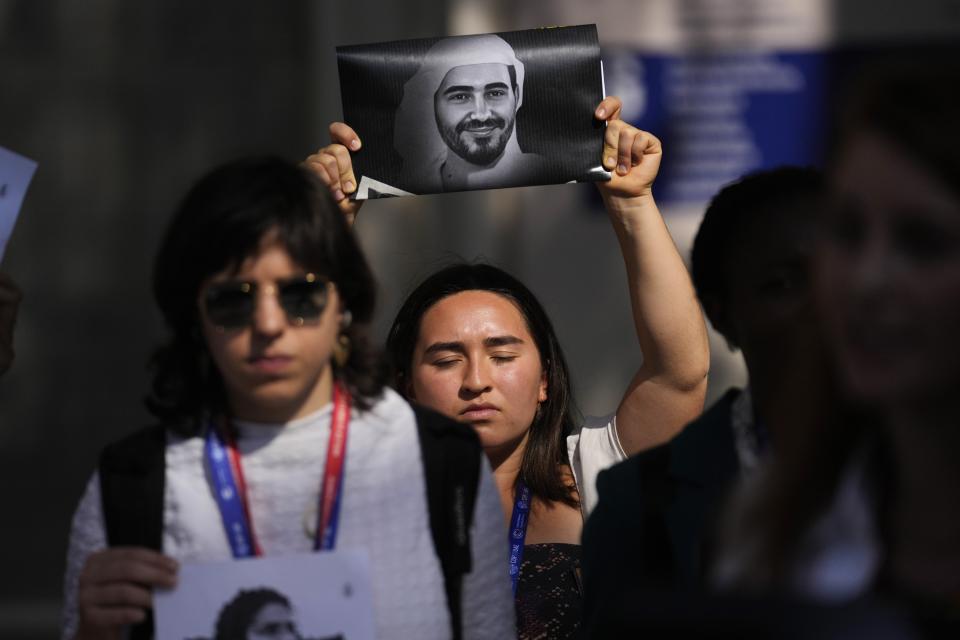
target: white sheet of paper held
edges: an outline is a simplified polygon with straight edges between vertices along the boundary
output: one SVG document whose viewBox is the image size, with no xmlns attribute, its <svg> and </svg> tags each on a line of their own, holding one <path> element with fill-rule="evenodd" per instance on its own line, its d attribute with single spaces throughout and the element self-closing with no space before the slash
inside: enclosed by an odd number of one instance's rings
<svg viewBox="0 0 960 640">
<path fill-rule="evenodd" d="M 372 583 L 368 554 L 357 549 L 299 555 L 254 558 L 210 563 L 181 565 L 176 589 L 154 591 L 154 608 L 157 640 L 267 637 L 266 630 L 271 629 L 281 637 L 299 637 L 323 640 L 373 640 L 375 635 Z M 252 629 L 258 629 L 262 635 L 253 634 Z"/>
<path fill-rule="evenodd" d="M 37 166 L 36 162 L 0 147 L 0 262 L 2 260 L 29 185 Z"/>
</svg>

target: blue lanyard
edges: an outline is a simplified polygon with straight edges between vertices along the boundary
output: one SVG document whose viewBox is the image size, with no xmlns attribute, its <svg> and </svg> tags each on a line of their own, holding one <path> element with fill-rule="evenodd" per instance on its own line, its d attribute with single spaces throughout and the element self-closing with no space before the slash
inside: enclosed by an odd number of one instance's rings
<svg viewBox="0 0 960 640">
<path fill-rule="evenodd" d="M 243 558 L 262 555 L 252 524 L 240 458 L 232 433 L 224 429 L 225 438 L 221 438 L 220 430 L 211 422 L 206 430 L 205 443 L 205 453 L 214 487 L 214 493 L 234 558 Z M 350 414 L 350 397 L 346 389 L 338 385 L 334 387 L 329 443 L 319 500 L 314 551 L 328 551 L 334 548 L 338 526 L 345 465 L 346 444 Z"/>
<path fill-rule="evenodd" d="M 516 497 L 512 513 L 509 532 L 510 558 L 509 572 L 514 596 L 516 596 L 526 534 L 531 503 L 531 492 L 521 480 L 517 480 Z"/>
<path fill-rule="evenodd" d="M 231 451 L 224 444 L 217 429 L 211 421 L 206 431 L 205 444 L 205 454 L 210 467 L 211 475 L 214 486 L 214 493 L 234 558 L 244 558 L 259 555 L 245 501 L 245 492 L 238 484 L 231 457 Z"/>
</svg>

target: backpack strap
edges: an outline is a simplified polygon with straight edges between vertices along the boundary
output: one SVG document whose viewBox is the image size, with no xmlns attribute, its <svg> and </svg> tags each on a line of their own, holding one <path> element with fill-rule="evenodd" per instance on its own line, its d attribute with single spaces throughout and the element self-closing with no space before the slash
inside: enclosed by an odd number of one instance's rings
<svg viewBox="0 0 960 640">
<path fill-rule="evenodd" d="M 476 501 L 483 452 L 478 437 L 472 428 L 429 410 L 414 406 L 424 466 L 431 533 L 443 573 L 447 599 L 455 640 L 463 638 L 461 593 L 463 576 L 472 568 L 470 537 L 469 533 Z"/>
<path fill-rule="evenodd" d="M 122 440 L 107 446 L 102 452 L 99 461 L 99 479 L 108 546 L 140 546 L 162 552 L 163 514 L 166 432 L 160 425 L 141 430 Z M 153 637 L 153 612 L 148 610 L 146 620 L 131 628 L 130 640 L 146 640 Z"/>
</svg>

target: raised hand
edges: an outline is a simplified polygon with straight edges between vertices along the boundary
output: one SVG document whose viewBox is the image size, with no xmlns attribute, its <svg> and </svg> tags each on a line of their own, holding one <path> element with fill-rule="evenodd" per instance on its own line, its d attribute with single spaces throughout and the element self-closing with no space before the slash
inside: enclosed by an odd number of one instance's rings
<svg viewBox="0 0 960 640">
<path fill-rule="evenodd" d="M 350 126 L 340 122 L 333 122 L 329 128 L 332 143 L 322 148 L 305 159 L 302 165 L 316 175 L 329 189 L 332 197 L 346 217 L 348 224 L 352 225 L 363 201 L 351 200 L 348 196 L 357 190 L 357 182 L 352 169 L 351 151 L 358 151 L 361 147 L 360 138 Z"/>
<path fill-rule="evenodd" d="M 652 186 L 658 172 L 662 155 L 662 147 L 659 139 L 651 133 L 639 129 L 621 120 L 620 116 L 622 104 L 619 98 L 611 96 L 604 99 L 598 106 L 595 112 L 596 118 L 607 122 L 602 155 L 602 165 L 613 174 L 610 181 L 596 183 L 602 194 L 627 198 L 652 194 Z"/>
</svg>

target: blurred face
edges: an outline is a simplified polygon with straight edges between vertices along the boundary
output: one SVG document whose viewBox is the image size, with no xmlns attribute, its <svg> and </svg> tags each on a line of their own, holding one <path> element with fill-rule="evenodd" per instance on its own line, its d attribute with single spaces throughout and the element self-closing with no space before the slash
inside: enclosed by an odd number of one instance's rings
<svg viewBox="0 0 960 640">
<path fill-rule="evenodd" d="M 770 388 L 793 373 L 808 369 L 807 362 L 815 353 L 816 323 L 814 319 L 811 286 L 811 263 L 817 214 L 809 208 L 816 205 L 811 201 L 768 213 L 758 213 L 732 241 L 734 249 L 728 257 L 724 272 L 725 293 L 719 327 L 742 352 L 749 370 L 752 385 L 759 390 Z"/>
<path fill-rule="evenodd" d="M 446 144 L 463 159 L 478 165 L 488 165 L 499 158 L 512 135 L 517 105 L 507 65 L 497 63 L 485 63 L 455 67 L 448 72 L 435 95 L 435 112 L 438 128 Z"/>
<path fill-rule="evenodd" d="M 474 425 L 487 452 L 510 451 L 523 441 L 536 413 L 538 404 L 547 399 L 547 385 L 539 353 L 522 314 L 512 301 L 496 293 L 473 290 L 450 295 L 433 305 L 422 318 L 418 339 L 414 349 L 409 393 L 416 401 L 443 414 Z"/>
<path fill-rule="evenodd" d="M 288 607 L 278 603 L 269 603 L 260 610 L 251 624 L 245 640 L 299 640 L 300 636 L 297 631 L 292 612 Z"/>
<path fill-rule="evenodd" d="M 321 408 L 328 402 L 331 394 L 332 374 L 330 359 L 341 321 L 339 297 L 333 284 L 326 285 L 326 305 L 318 318 L 305 320 L 302 324 L 289 317 L 281 306 L 278 293 L 283 285 L 304 277 L 307 271 L 294 262 L 282 244 L 267 241 L 259 253 L 246 259 L 236 271 L 225 270 L 211 277 L 200 289 L 201 301 L 209 288 L 226 283 L 255 283 L 254 307 L 250 321 L 239 328 L 224 328 L 211 321 L 203 304 L 200 305 L 203 334 L 211 356 L 223 379 L 231 409 L 237 418 L 267 422 L 283 422 L 305 415 Z"/>
<path fill-rule="evenodd" d="M 960 379 L 960 199 L 885 138 L 864 132 L 851 139 L 839 160 L 833 177 L 837 202 L 829 217 L 818 259 L 818 288 L 823 317 L 837 353 L 841 375 L 847 389 L 857 398 L 879 405 L 913 404 L 952 398 Z"/>
</svg>

